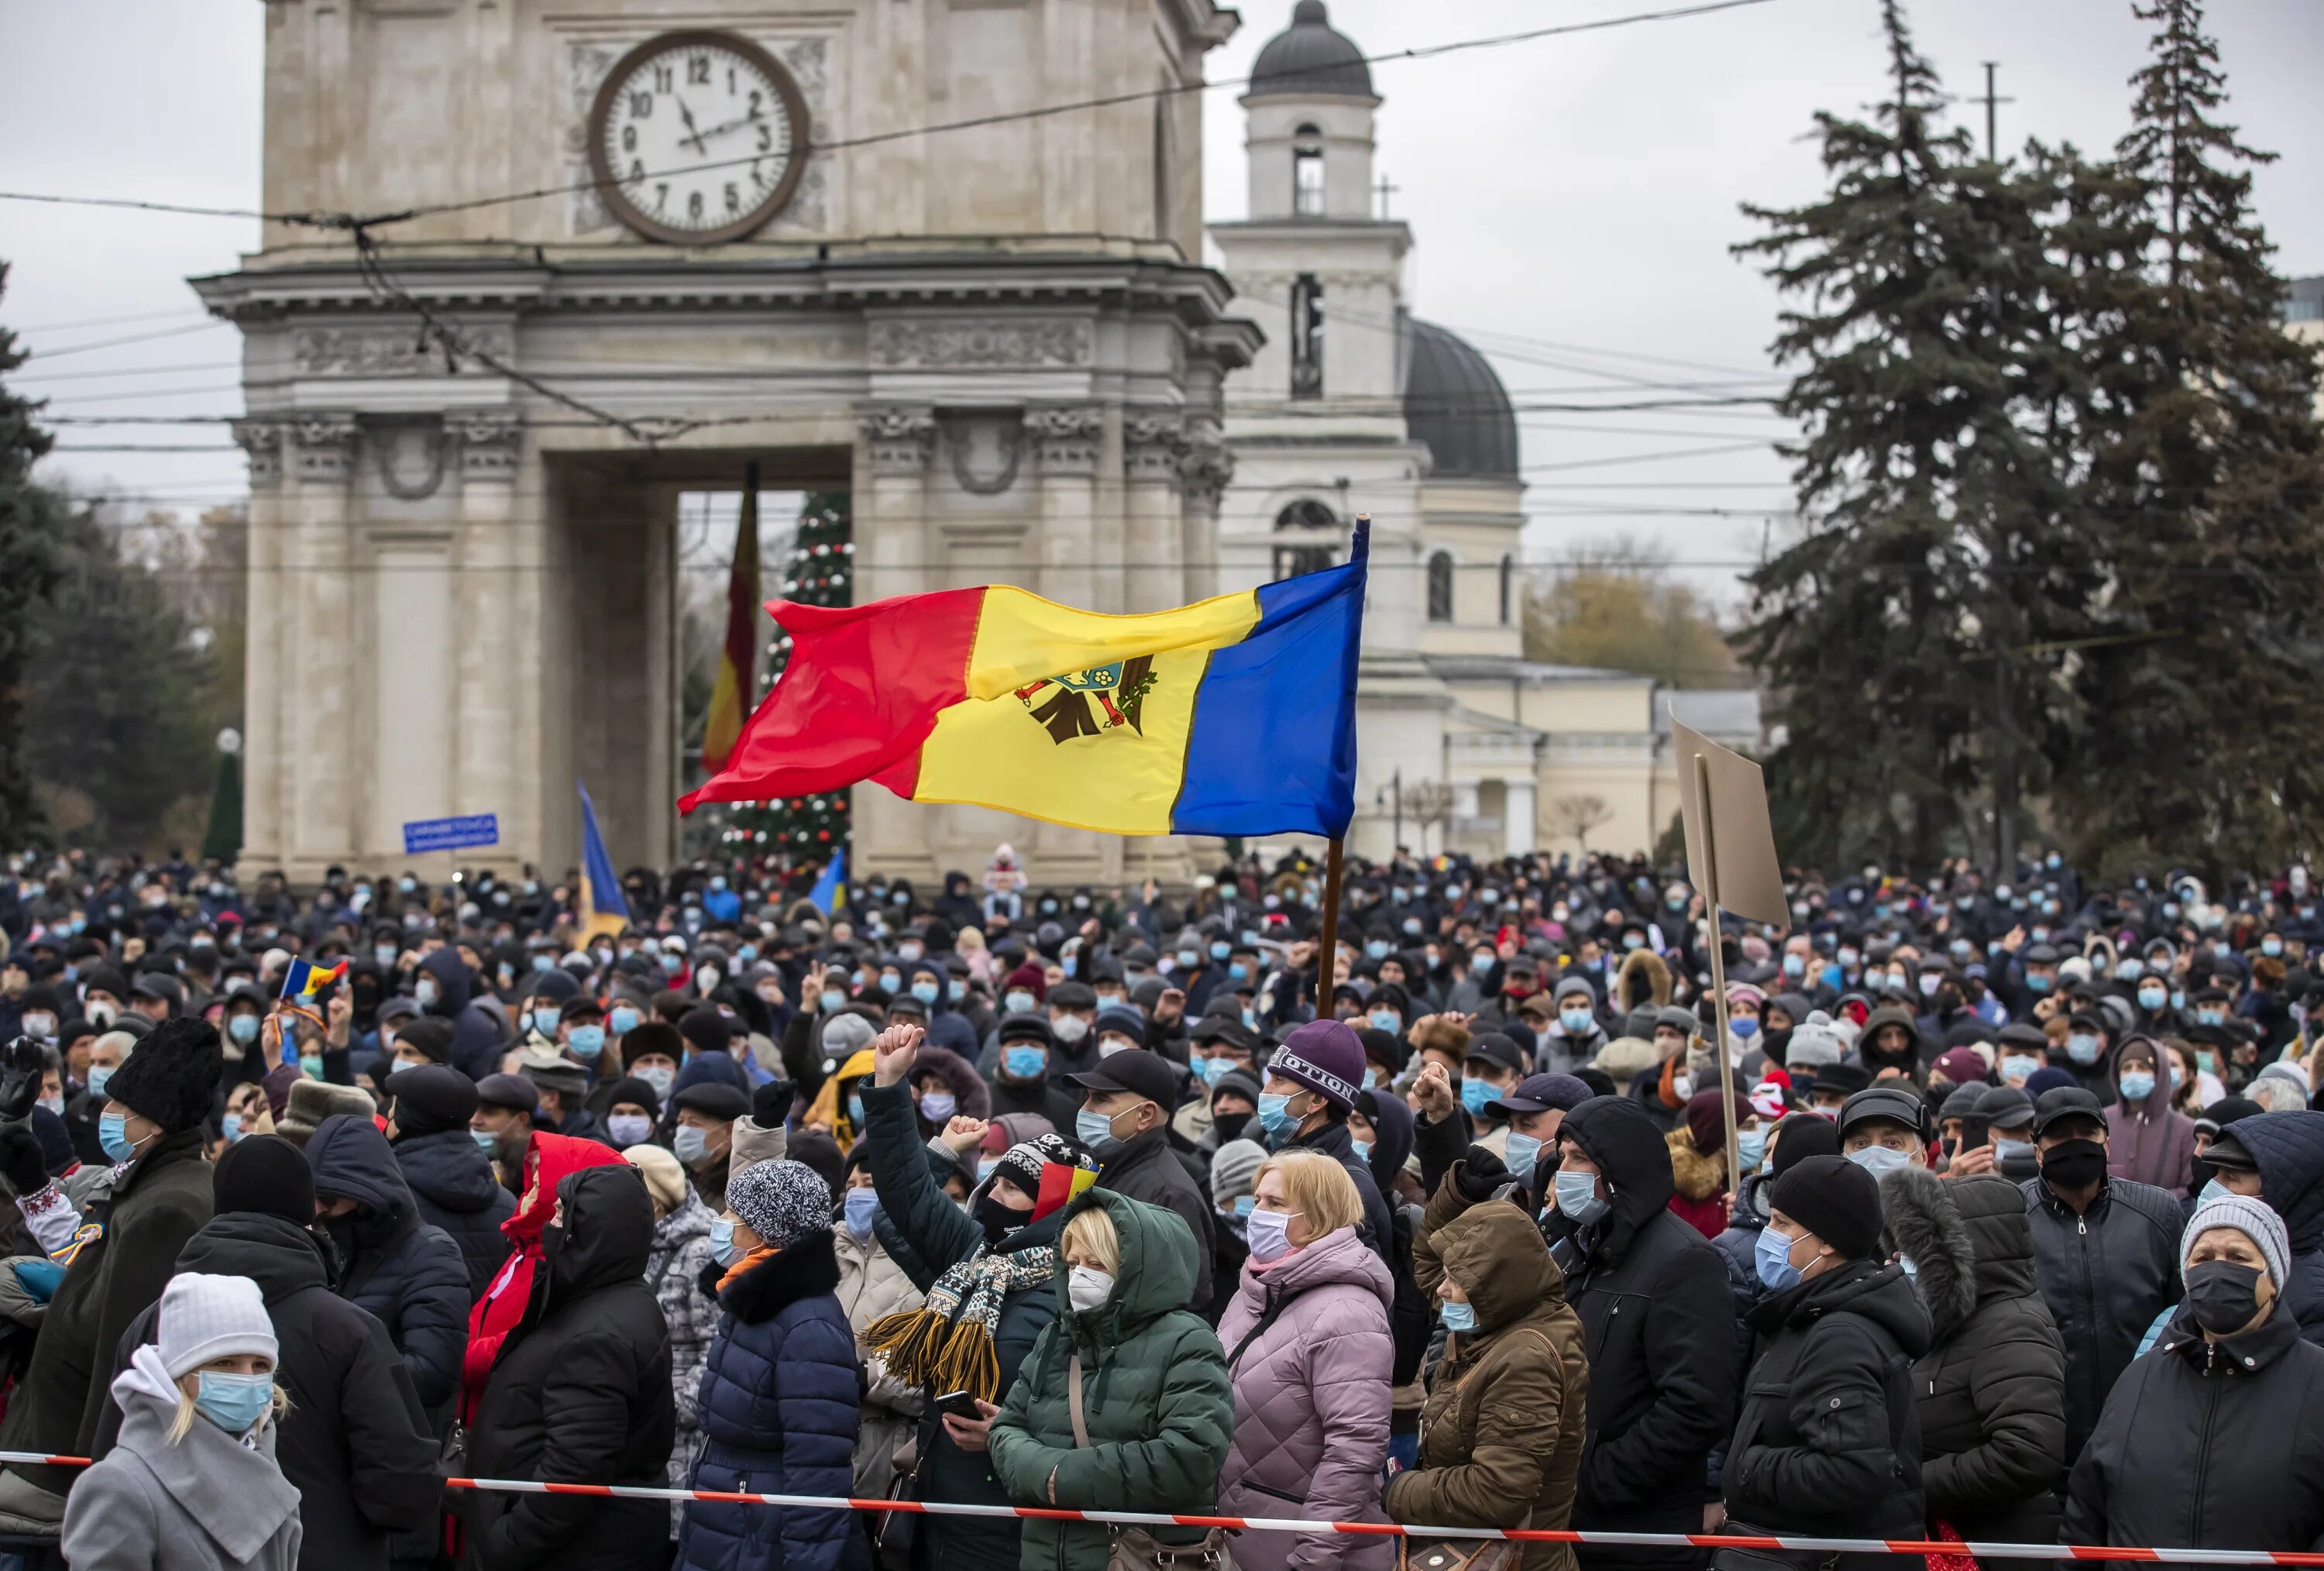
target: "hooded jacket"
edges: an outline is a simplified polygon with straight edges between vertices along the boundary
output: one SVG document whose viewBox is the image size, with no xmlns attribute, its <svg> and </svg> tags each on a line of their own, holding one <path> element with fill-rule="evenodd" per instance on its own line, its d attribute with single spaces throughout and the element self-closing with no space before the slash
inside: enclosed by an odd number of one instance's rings
<svg viewBox="0 0 2324 1571">
<path fill-rule="evenodd" d="M 1120 1265 L 1110 1298 L 1093 1310 L 1074 1310 L 1067 1298 L 1068 1273 L 1061 1269 L 1053 1280 L 1058 1317 L 1041 1334 L 989 1432 L 993 1469 L 1015 1502 L 1088 1511 L 1213 1514 L 1217 1478 L 1231 1445 L 1233 1400 L 1222 1345 L 1209 1326 L 1189 1309 L 1200 1251 L 1191 1232 L 1175 1213 L 1096 1187 L 1068 1211 L 1102 1207 L 1112 1221 L 1120 1243 Z M 1105 1571 L 1110 1555 L 1110 1530 L 1102 1525 L 1036 1520 L 1023 1523 L 1023 1571 Z M 1078 1361 L 1088 1446 L 1077 1445 L 1068 1394 L 1070 1371 Z M 1149 1529 L 1166 1545 L 1200 1542 L 1204 1529 Z"/>
<path fill-rule="evenodd" d="M 1388 1447 L 1393 1347 L 1388 1314 L 1396 1290 L 1388 1270 L 1352 1227 L 1342 1227 L 1267 1265 L 1246 1264 L 1234 1298 L 1219 1323 L 1219 1340 L 1230 1351 L 1234 1407 L 1233 1441 L 1220 1479 L 1218 1510 L 1228 1515 L 1383 1522 L 1379 1483 Z M 1395 1557 L 1388 1539 L 1257 1531 L 1237 1539 L 1233 1557 L 1239 1571 L 1384 1570 Z"/>
<path fill-rule="evenodd" d="M 449 1021 L 453 1029 L 450 1065 L 478 1082 L 495 1071 L 495 1055 L 508 1035 L 502 1026 L 473 999 L 473 980 L 467 966 L 455 946 L 444 945 L 421 958 L 419 966 L 437 984 L 438 997 L 424 1007 L 425 1013 Z"/>
<path fill-rule="evenodd" d="M 1916 1287 L 1932 1319 L 1932 1343 L 1914 1369 L 1923 1455 L 1923 1488 L 1930 1521 L 1948 1523 L 1967 1539 L 2023 1543 L 2054 1541 L 2058 1525 L 2057 1491 L 2066 1471 L 2064 1408 L 2066 1351 L 2036 1280 L 2031 1231 L 2018 1187 L 1994 1174 L 1944 1180 L 1923 1169 L 1905 1167 L 1881 1180 L 1882 1211 L 1897 1248 L 1917 1269 Z"/>
<path fill-rule="evenodd" d="M 1901 1267 L 1852 1259 L 1766 1299 L 1751 1316 L 1764 1347 L 1749 1375 L 1727 1463 L 1724 1491 L 1732 1532 L 1916 1539 L 1924 1531 L 1922 1449 L 1912 1365 L 1930 1345 L 1930 1319 Z M 1841 1554 L 1838 1566 L 1886 1566 L 1886 1556 Z"/>
<path fill-rule="evenodd" d="M 2299 1111 L 2264 1114 L 2236 1121 L 2232 1133 L 2255 1160 L 2262 1178 L 2262 1197 L 2284 1220 L 2292 1254 L 2285 1292 L 2303 1338 L 2324 1345 L 2324 1112 Z"/>
<path fill-rule="evenodd" d="M 1892 1004 L 1875 1009 L 1866 1019 L 1857 1040 L 1858 1058 L 1877 1080 L 1881 1068 L 1891 1067 L 1901 1068 L 1916 1085 L 1925 1082 L 1924 1061 L 1933 1057 L 1918 1021 L 1909 1008 Z M 1895 1053 L 1879 1050 L 1874 1045 L 1882 1028 L 1892 1025 L 1903 1027 L 1908 1037 L 1906 1049 Z"/>
<path fill-rule="evenodd" d="M 991 1117 L 991 1091 L 968 1058 L 941 1046 L 924 1042 L 914 1060 L 913 1079 L 934 1073 L 955 1099 L 957 1115 L 983 1120 Z M 942 1121 L 933 1121 L 940 1133 Z M 947 1017 L 959 1021 L 959 1015 Z"/>
<path fill-rule="evenodd" d="M 1672 981 L 1667 964 L 1649 948 L 1641 948 L 1627 953 L 1618 972 L 1611 1012 L 1624 1017 L 1641 1007 L 1666 1007 L 1671 1001 Z"/>
<path fill-rule="evenodd" d="M 189 1240 L 174 1264 L 177 1271 L 248 1277 L 258 1284 L 280 1345 L 276 1380 L 289 1396 L 278 1457 L 283 1475 L 298 1492 L 303 1531 L 299 1554 L 300 1571 L 384 1570 L 390 1560 L 390 1535 L 415 1533 L 433 1522 L 441 1494 L 435 1441 L 402 1361 L 378 1319 L 332 1293 L 323 1239 L 280 1216 L 236 1211 L 217 1215 Z M 156 1306 L 134 1322 L 115 1353 L 124 1365 L 155 1335 Z M 123 1409 L 109 1400 L 93 1455 L 111 1451 L 125 1419 Z"/>
<path fill-rule="evenodd" d="M 1185 1222 L 1197 1244 L 1199 1257 L 1191 1299 L 1180 1308 L 1202 1308 L 1209 1305 L 1212 1290 L 1213 1209 L 1204 1193 L 1171 1149 L 1167 1119 L 1161 1125 L 1143 1131 L 1104 1153 L 1099 1187 L 1172 1211 Z"/>
<path fill-rule="evenodd" d="M 701 1287 L 715 1294 L 723 1317 L 703 1367 L 697 1412 L 706 1442 L 687 1486 L 698 1490 L 847 1497 L 853 1492 L 853 1452 L 860 1406 L 854 1336 L 835 1296 L 840 1273 L 829 1230 L 809 1233 L 720 1287 L 721 1267 L 706 1270 Z M 862 1539 L 849 1511 L 697 1502 L 687 1503 L 675 1562 L 678 1571 L 834 1571 L 860 1558 Z"/>
<path fill-rule="evenodd" d="M 531 1171 L 522 1206 L 503 1224 L 502 1231 L 511 1248 L 504 1261 L 471 1308 L 462 1375 L 463 1417 L 470 1417 L 505 1340 L 525 1317 L 536 1296 L 534 1285 L 542 1256 L 543 1231 L 555 1209 L 558 1189 L 565 1178 L 590 1166 L 618 1166 L 636 1177 L 617 1152 L 597 1142 L 538 1132 L 532 1135 L 527 1160 Z"/>
<path fill-rule="evenodd" d="M 554 1190 L 563 1207 L 563 1225 L 542 1232 L 540 1261 L 524 1317 L 502 1341 L 469 1432 L 469 1469 L 475 1476 L 659 1486 L 675 1435 L 669 1338 L 659 1307 L 642 1278 L 652 1246 L 652 1206 L 638 1173 L 617 1159 L 567 1172 Z M 669 1518 L 661 1502 L 480 1492 L 467 1518 L 472 1571 L 513 1571 L 551 1564 L 562 1571 L 622 1571 L 661 1561 Z"/>
<path fill-rule="evenodd" d="M 393 1141 L 391 1147 L 421 1221 L 444 1232 L 460 1251 L 471 1300 L 481 1298 L 509 1255 L 509 1241 L 501 1229 L 515 1211 L 515 1197 L 494 1178 L 490 1161 L 465 1128 L 421 1135 L 406 1135 Z"/>
<path fill-rule="evenodd" d="M 2144 1036 L 2131 1036 L 2114 1049 L 2109 1067 L 2118 1091 L 2123 1055 L 2134 1045 L 2144 1046 L 2156 1066 L 2156 1086 L 2142 1104 L 2133 1106 L 2117 1100 L 2105 1106 L 2104 1115 L 2108 1132 L 2109 1172 L 2112 1177 L 2153 1185 L 2184 1199 L 2190 1190 L 2194 1122 L 2171 1106 L 2170 1056 L 2158 1041 Z"/>
<path fill-rule="evenodd" d="M 2066 1458 L 2078 1455 L 2117 1378 L 2130 1363 L 2146 1330 L 2182 1296 L 2178 1248 L 2183 1224 L 2181 1207 L 2165 1190 L 2127 1180 L 2107 1179 L 2084 1214 L 2078 1216 L 2037 1178 L 2020 1186 L 2027 1208 L 2042 1293 L 2066 1347 Z"/>
<path fill-rule="evenodd" d="M 1476 1330 L 1453 1335 L 1429 1382 L 1416 1465 L 1390 1480 L 1384 1502 L 1396 1521 L 1455 1527 L 1565 1529 L 1572 1515 L 1586 1437 L 1590 1374 L 1583 1348 L 1584 1328 L 1564 1298 L 1562 1275 L 1525 1212 L 1503 1200 L 1467 1206 L 1455 1182 L 1446 1182 L 1429 1204 L 1415 1251 L 1419 1284 L 1432 1296 L 1447 1275 L 1467 1293 L 1476 1317 Z M 1524 1571 L 1573 1571 L 1575 1553 L 1567 1544 L 1531 1543 L 1523 1550 Z"/>
<path fill-rule="evenodd" d="M 2116 1385 L 2070 1478 L 2061 1535 L 2064 1542 L 2238 1549 L 2324 1548 L 2324 1350 L 2305 1340 L 2281 1302 L 2259 1327 L 2208 1343 L 2182 1307 L 2155 1349 L 2132 1364 Z"/>
<path fill-rule="evenodd" d="M 675 1436 L 668 1478 L 671 1487 L 683 1488 L 704 1443 L 696 1409 L 702 1365 L 718 1326 L 720 1309 L 715 1297 L 700 1289 L 700 1277 L 714 1263 L 708 1234 L 715 1218 L 687 1187 L 678 1207 L 657 1220 L 644 1278 L 662 1311 L 671 1345 Z"/>
<path fill-rule="evenodd" d="M 1592 1224 L 1578 1224 L 1553 1206 L 1541 1227 L 1564 1278 L 1564 1295 L 1583 1325 L 1590 1363 L 1589 1437 L 1572 1518 L 1577 1528 L 1657 1532 L 1701 1530 L 1701 1506 L 1708 1496 L 1707 1457 L 1728 1434 L 1735 1409 L 1738 1375 L 1733 1303 L 1723 1258 L 1697 1228 L 1668 1209 L 1674 1185 L 1669 1145 L 1652 1120 L 1622 1097 L 1596 1097 L 1571 1110 L 1559 1131 L 1597 1165 L 1610 1191 L 1609 1211 Z M 1583 1558 L 1594 1565 L 1654 1566 L 1692 1564 L 1687 1552 L 1593 1547 Z"/>
<path fill-rule="evenodd" d="M 470 1299 L 466 1263 L 458 1247 L 444 1231 L 420 1222 L 411 1193 L 383 1135 L 368 1118 L 336 1114 L 318 1124 L 304 1148 L 318 1196 L 353 1197 L 359 1205 L 353 1215 L 319 1223 L 336 1251 L 335 1290 L 380 1320 L 403 1359 L 422 1405 L 432 1413 L 447 1406 L 457 1389 Z"/>
</svg>

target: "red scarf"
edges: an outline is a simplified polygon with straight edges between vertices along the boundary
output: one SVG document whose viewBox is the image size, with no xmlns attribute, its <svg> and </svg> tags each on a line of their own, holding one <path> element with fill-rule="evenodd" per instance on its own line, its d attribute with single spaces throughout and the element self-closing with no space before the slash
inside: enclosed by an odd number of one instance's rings
<svg viewBox="0 0 2324 1571">
<path fill-rule="evenodd" d="M 555 1211 L 557 1188 L 566 1176 L 587 1167 L 621 1163 L 620 1153 L 597 1141 L 539 1132 L 533 1134 L 526 1160 L 532 1177 L 518 1212 L 501 1225 L 512 1246 L 511 1255 L 472 1308 L 463 1363 L 460 1415 L 463 1422 L 471 1422 L 493 1367 L 509 1335 L 521 1324 L 531 1298 L 538 1266 L 542 1255 L 541 1232 Z"/>
</svg>

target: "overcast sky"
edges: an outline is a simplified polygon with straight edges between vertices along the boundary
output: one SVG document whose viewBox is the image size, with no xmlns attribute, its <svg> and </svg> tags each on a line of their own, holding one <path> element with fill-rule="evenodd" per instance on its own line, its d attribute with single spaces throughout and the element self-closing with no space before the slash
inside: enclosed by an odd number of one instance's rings
<svg viewBox="0 0 2324 1571">
<path fill-rule="evenodd" d="M 1522 402 L 1636 382 L 1737 382 L 1768 374 L 1775 295 L 1728 247 L 1754 232 L 1737 204 L 1797 202 L 1821 186 L 1810 116 L 1820 106 L 1852 113 L 1882 91 L 1877 0 L 1773 0 L 1733 12 L 1373 67 L 1383 97 L 1377 157 L 1416 233 L 1415 306 L 1424 317 L 1483 336 L 1506 384 Z M 0 56 L 18 66 L 0 100 L 0 183 L 14 189 L 246 207 L 258 202 L 263 6 L 257 0 L 0 0 Z M 18 377 L 66 416 L 235 412 L 235 332 L 205 321 L 184 279 L 232 267 L 256 235 L 248 222 L 0 204 L 0 257 L 14 263 L 0 315 L 41 354 Z M 1600 460 L 1764 441 L 1778 426 L 1766 414 L 1692 411 L 1526 418 L 1530 556 L 1549 561 L 1620 531 L 1704 567 L 1705 583 L 1724 586 L 1761 545 L 1759 519 L 1629 513 L 1641 508 L 1781 510 L 1784 468 L 1765 447 L 1630 464 Z M 2002 143 L 2014 148 L 2029 136 L 2105 148 L 2122 132 L 2147 32 L 2122 0 L 1922 0 L 1911 11 L 1923 46 L 1958 96 L 1983 94 L 1982 60 L 2001 61 Z M 2210 16 L 2246 140 L 2283 156 L 2257 175 L 2257 207 L 2290 275 L 2323 272 L 2324 5 L 2313 0 L 2231 0 Z M 1657 0 L 1333 0 L 1333 22 L 1371 54 L 1655 7 Z M 245 473 L 238 453 L 77 453 L 51 459 L 51 477 L 190 505 L 240 495 Z M 1207 96 L 1205 162 L 1210 217 L 1241 217 L 1244 191 L 1241 113 L 1231 88 Z M 1292 0 L 1252 0 L 1238 36 L 1209 62 L 1213 79 L 1242 77 L 1259 46 L 1287 23 Z M 221 445 L 217 427 L 69 426 L 64 444 Z M 1983 107 L 1960 106 L 1981 135 Z"/>
</svg>

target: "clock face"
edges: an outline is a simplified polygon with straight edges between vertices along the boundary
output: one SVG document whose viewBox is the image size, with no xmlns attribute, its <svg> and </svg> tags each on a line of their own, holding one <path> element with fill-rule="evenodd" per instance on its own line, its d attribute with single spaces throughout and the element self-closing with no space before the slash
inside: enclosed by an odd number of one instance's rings
<svg viewBox="0 0 2324 1571">
<path fill-rule="evenodd" d="M 677 244 L 714 244 L 742 237 L 763 226 L 787 204 L 804 171 L 808 148 L 808 123 L 803 100 L 789 74 L 767 52 L 744 39 L 713 31 L 666 34 L 635 47 L 615 64 L 598 91 L 589 119 L 590 152 L 601 200 L 626 225 L 649 237 Z"/>
</svg>

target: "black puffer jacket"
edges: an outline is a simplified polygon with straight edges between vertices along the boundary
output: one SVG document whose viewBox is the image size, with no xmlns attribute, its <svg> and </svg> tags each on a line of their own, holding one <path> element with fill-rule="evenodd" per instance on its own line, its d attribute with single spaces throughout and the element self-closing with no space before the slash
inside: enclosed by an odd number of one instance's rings
<svg viewBox="0 0 2324 1571">
<path fill-rule="evenodd" d="M 465 1128 L 398 1139 L 391 1145 L 422 1221 L 443 1230 L 458 1247 L 463 1257 L 471 1300 L 481 1296 L 509 1256 L 512 1244 L 501 1227 L 515 1212 L 515 1197 L 493 1178 L 490 1161 Z"/>
<path fill-rule="evenodd" d="M 2263 1114 L 2236 1122 L 2233 1132 L 2256 1161 L 2262 1179 L 2262 1198 L 2284 1219 L 2292 1253 L 2287 1286 L 2288 1301 L 2302 1335 L 2309 1342 L 2324 1344 L 2324 1112 L 2298 1111 Z"/>
<path fill-rule="evenodd" d="M 1105 1158 L 1098 1187 L 1173 1212 L 1185 1221 L 1195 1240 L 1198 1254 L 1195 1295 L 1187 1307 L 1199 1312 L 1209 1305 L 1212 1288 L 1212 1208 L 1194 1179 L 1189 1175 L 1168 1144 L 1167 1123 L 1141 1132 L 1120 1144 Z"/>
<path fill-rule="evenodd" d="M 290 1398 L 277 1447 L 277 1462 L 300 1497 L 300 1571 L 383 1570 L 390 1562 L 390 1534 L 412 1534 L 433 1524 L 441 1493 L 437 1449 L 403 1363 L 378 1319 L 332 1293 L 322 1238 L 279 1216 L 235 1211 L 217 1215 L 193 1236 L 176 1259 L 177 1271 L 249 1277 L 259 1285 L 280 1345 L 277 1380 Z M 122 1338 L 106 1384 L 153 1335 L 157 1310 L 149 1308 Z M 123 1413 L 108 1400 L 95 1455 L 103 1455 L 117 1440 Z"/>
<path fill-rule="evenodd" d="M 2112 1386 L 2131 1362 L 2147 1329 L 2181 1298 L 2178 1245 L 2182 1228 L 2180 1203 L 2166 1190 L 2129 1180 L 2107 1179 L 2085 1213 L 2080 1216 L 2053 1196 L 2039 1178 L 2020 1185 L 2031 1226 L 2042 1292 L 2067 1349 L 2066 1455 L 2070 1466 L 2087 1438 Z"/>
<path fill-rule="evenodd" d="M 420 1221 L 410 1189 L 384 1137 L 367 1117 L 335 1114 L 318 1125 L 304 1149 L 319 1199 L 352 1198 L 359 1204 L 355 1213 L 322 1223 L 337 1253 L 337 1292 L 380 1319 L 405 1362 L 423 1407 L 433 1411 L 446 1408 L 458 1385 L 471 1298 L 466 1265 L 458 1247 L 443 1230 Z"/>
<path fill-rule="evenodd" d="M 2057 1489 L 2065 1474 L 2063 1400 L 2066 1350 L 2037 1284 L 2030 1228 L 2018 1187 L 1993 1174 L 1944 1180 L 1919 1168 L 1905 1168 L 1881 1180 L 1883 1213 L 1898 1250 L 1917 1267 L 1917 1288 L 1932 1320 L 1933 1344 L 1914 1367 L 1923 1454 L 1923 1486 L 1931 1523 L 1948 1522 L 1967 1539 L 2025 1543 L 2054 1541 L 2058 1524 Z"/>
<path fill-rule="evenodd" d="M 493 1016 L 473 1001 L 475 979 L 457 948 L 448 944 L 423 956 L 419 966 L 435 983 L 437 996 L 424 1006 L 424 1013 L 450 1021 L 454 1032 L 450 1060 L 453 1067 L 478 1082 L 494 1071 L 496 1057 L 506 1034 Z"/>
<path fill-rule="evenodd" d="M 1579 1226 L 1553 1207 L 1542 1227 L 1566 1280 L 1565 1296 L 1582 1321 L 1591 1371 L 1588 1431 L 1572 1522 L 1578 1529 L 1663 1532 L 1699 1531 L 1703 1502 L 1709 1497 L 1708 1457 L 1728 1433 L 1736 1407 L 1738 1374 L 1733 1304 L 1723 1259 L 1700 1232 L 1667 1208 L 1674 1187 L 1668 1145 L 1650 1117 L 1633 1101 L 1611 1096 L 1589 1099 L 1569 1112 L 1559 1131 L 1599 1168 L 1611 1192 L 1611 1209 L 1594 1224 Z M 1700 1561 L 1692 1551 L 1585 1546 L 1579 1554 L 1583 1566 L 1692 1566 Z"/>
<path fill-rule="evenodd" d="M 2297 1322 L 2280 1308 L 2255 1329 L 2213 1343 L 2206 1341 L 2182 1308 L 2153 1351 L 2133 1363 L 2114 1390 L 2070 1482 L 2061 1535 L 2070 1543 L 2271 1550 L 2324 1550 L 2324 1351 L 2301 1338 Z"/>
<path fill-rule="evenodd" d="M 470 1428 L 469 1470 L 475 1476 L 660 1487 L 676 1435 L 670 1345 L 660 1307 L 643 1278 L 653 1242 L 653 1206 L 636 1169 L 618 1164 L 587 1167 L 565 1178 L 557 1188 L 564 1220 L 543 1232 L 543 1257 L 524 1319 L 502 1345 Z M 562 1571 L 621 1571 L 666 1561 L 670 1513 L 663 1502 L 480 1492 L 467 1519 L 472 1571 L 512 1571 L 553 1564 Z"/>
<path fill-rule="evenodd" d="M 1846 1261 L 1763 1301 L 1751 1317 L 1764 1347 L 1749 1375 L 1724 1477 L 1730 1531 L 1856 1538 L 1920 1539 L 1923 1530 L 1922 1448 L 1912 1366 L 1931 1343 L 1930 1318 L 1901 1267 L 1861 1260 Z M 1839 1566 L 1886 1567 L 1888 1557 L 1840 1555 Z"/>
</svg>

